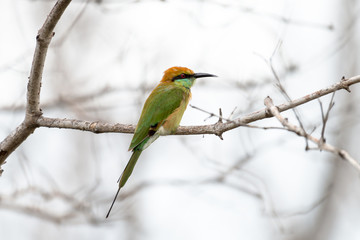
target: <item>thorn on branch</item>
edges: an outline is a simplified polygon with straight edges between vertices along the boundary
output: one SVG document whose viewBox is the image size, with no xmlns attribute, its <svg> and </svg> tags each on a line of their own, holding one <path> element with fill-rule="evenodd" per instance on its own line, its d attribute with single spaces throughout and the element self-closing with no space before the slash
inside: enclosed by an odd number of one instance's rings
<svg viewBox="0 0 360 240">
<path fill-rule="evenodd" d="M 268 96 L 264 99 L 264 105 L 268 107 L 265 110 L 265 117 L 268 118 L 273 117 L 273 115 L 269 107 L 269 106 L 273 105 L 272 99 Z"/>
<path fill-rule="evenodd" d="M 347 79 L 343 76 L 341 79 L 341 87 L 347 91 L 347 92 L 351 93 L 351 91 L 348 85 L 344 83 L 349 79 Z"/>
<path fill-rule="evenodd" d="M 345 85 L 341 85 L 343 86 L 343 90 L 344 88 L 347 92 L 351 93 L 351 91 L 349 87 L 350 86 Z"/>
<path fill-rule="evenodd" d="M 338 155 L 342 158 L 341 159 L 345 160 L 346 158 L 345 157 L 345 153 L 344 155 L 343 150 L 339 150 L 341 151 L 338 151 Z"/>
<path fill-rule="evenodd" d="M 222 110 L 223 109 L 219 108 L 219 114 L 218 118 L 219 118 L 217 122 L 214 125 L 215 131 L 215 135 L 219 137 L 222 141 L 223 139 L 222 134 L 224 133 L 222 132 L 217 130 L 219 125 L 221 126 L 223 123 Z"/>
<path fill-rule="evenodd" d="M 223 119 L 222 114 L 222 110 L 223 109 L 219 108 L 219 116 L 218 123 L 222 123 L 223 122 L 222 119 Z"/>
</svg>

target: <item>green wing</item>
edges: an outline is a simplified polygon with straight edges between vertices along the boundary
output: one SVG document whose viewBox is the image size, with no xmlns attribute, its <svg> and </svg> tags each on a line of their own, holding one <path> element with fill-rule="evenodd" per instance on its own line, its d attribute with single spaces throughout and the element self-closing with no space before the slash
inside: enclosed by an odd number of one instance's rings
<svg viewBox="0 0 360 240">
<path fill-rule="evenodd" d="M 173 111 L 179 107 L 184 98 L 184 90 L 178 87 L 171 85 L 160 85 L 155 88 L 147 99 L 145 103 L 139 120 L 132 141 L 130 145 L 129 150 L 131 150 L 137 146 L 146 139 L 146 137 L 150 136 L 152 131 L 157 131 L 164 121 Z"/>
</svg>

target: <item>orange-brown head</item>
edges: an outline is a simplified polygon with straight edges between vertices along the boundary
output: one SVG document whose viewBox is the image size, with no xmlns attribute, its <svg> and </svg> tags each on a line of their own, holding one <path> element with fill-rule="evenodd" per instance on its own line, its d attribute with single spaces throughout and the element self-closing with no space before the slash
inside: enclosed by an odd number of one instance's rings
<svg viewBox="0 0 360 240">
<path fill-rule="evenodd" d="M 180 85 L 188 89 L 190 89 L 193 84 L 197 78 L 208 77 L 216 77 L 218 76 L 206 73 L 195 73 L 192 70 L 185 67 L 171 67 L 164 72 L 164 75 L 161 81 L 161 83 L 175 83 L 176 85 Z"/>
<path fill-rule="evenodd" d="M 168 69 L 164 72 L 164 75 L 161 81 L 162 82 L 171 82 L 175 81 L 173 80 L 174 78 L 179 76 L 182 74 L 184 74 L 184 79 L 186 75 L 190 76 L 194 74 L 194 71 L 190 69 L 185 67 L 180 67 L 176 66 Z"/>
</svg>

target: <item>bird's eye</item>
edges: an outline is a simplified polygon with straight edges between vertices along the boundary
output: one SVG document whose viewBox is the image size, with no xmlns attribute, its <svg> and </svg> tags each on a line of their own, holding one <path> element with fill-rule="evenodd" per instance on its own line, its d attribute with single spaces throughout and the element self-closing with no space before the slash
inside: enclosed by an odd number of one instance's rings
<svg viewBox="0 0 360 240">
<path fill-rule="evenodd" d="M 186 76 L 183 72 L 180 76 L 181 79 L 184 79 Z"/>
</svg>

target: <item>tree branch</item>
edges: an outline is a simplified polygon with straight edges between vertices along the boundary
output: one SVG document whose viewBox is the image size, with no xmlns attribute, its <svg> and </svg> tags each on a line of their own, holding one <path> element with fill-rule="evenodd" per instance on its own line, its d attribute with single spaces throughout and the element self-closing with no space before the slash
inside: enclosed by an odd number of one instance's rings
<svg viewBox="0 0 360 240">
<path fill-rule="evenodd" d="M 278 109 L 273 103 L 271 98 L 267 97 L 266 99 L 265 97 L 264 104 L 266 105 L 267 109 L 271 115 L 275 116 L 284 127 L 288 130 L 300 136 L 302 136 L 316 144 L 317 144 L 318 148 L 318 149 L 330 152 L 335 154 L 339 156 L 344 160 L 348 161 L 356 170 L 360 172 L 360 165 L 349 153 L 342 149 L 339 149 L 327 143 L 321 138 L 319 139 L 305 132 L 304 129 L 289 122 L 288 119 L 284 118 L 280 113 Z"/>
<path fill-rule="evenodd" d="M 60 128 L 72 129 L 85 131 L 89 131 L 95 133 L 117 132 L 122 133 L 133 133 L 137 125 L 127 124 L 121 124 L 117 123 L 115 124 L 99 122 L 99 121 L 94 122 L 72 119 L 67 119 L 51 118 L 40 116 L 37 120 L 37 124 L 39 127 Z M 225 132 L 252 122 L 271 117 L 273 116 L 265 108 L 251 113 L 243 117 L 232 120 L 218 116 L 216 117 L 222 118 L 225 122 L 218 122 L 214 124 L 197 126 L 180 126 L 174 134 L 177 135 L 191 135 L 214 134 L 218 136 Z M 349 86 L 360 82 L 360 75 L 347 79 L 343 79 L 338 83 L 334 84 L 331 86 L 317 91 L 313 93 L 292 101 L 277 106 L 277 109 L 281 112 L 288 110 L 323 96 L 341 89 L 345 89 L 350 92 Z"/>
<path fill-rule="evenodd" d="M 41 116 L 41 110 L 39 106 L 40 102 L 40 92 L 42 76 L 47 51 L 51 40 L 54 35 L 53 31 L 57 23 L 68 5 L 70 4 L 71 0 L 58 0 L 45 21 L 36 38 L 36 45 L 27 88 L 27 95 L 26 112 L 24 121 L 10 134 L 0 143 L 0 176 L 2 172 L 1 166 L 9 155 L 23 142 L 24 142 L 29 135 L 32 134 L 37 127 L 37 118 Z"/>
<path fill-rule="evenodd" d="M 135 129 L 135 125 L 125 124 L 113 124 L 109 123 L 95 122 L 73 119 L 64 119 L 43 117 L 40 107 L 40 94 L 42 75 L 47 51 L 52 38 L 54 34 L 53 30 L 68 5 L 70 4 L 71 0 L 58 0 L 45 21 L 36 38 L 37 42 L 30 74 L 29 78 L 27 96 L 25 120 L 0 143 L 0 176 L 2 172 L 1 167 L 5 162 L 6 158 L 31 134 L 39 127 L 60 128 L 73 129 L 98 133 L 112 132 L 133 133 Z M 266 108 L 258 111 L 251 113 L 243 117 L 232 120 L 219 117 L 226 122 L 219 121 L 215 124 L 198 126 L 179 127 L 175 135 L 182 135 L 209 134 L 214 134 L 221 137 L 224 132 L 228 131 L 252 122 L 273 116 Z M 349 87 L 354 84 L 360 82 L 360 76 L 355 76 L 348 79 L 343 78 L 341 81 L 326 88 L 292 101 L 289 101 L 276 107 L 279 112 L 285 111 L 333 92 L 344 89 L 350 92 Z M 338 154 L 343 158 L 347 158 L 348 154 L 342 150 L 338 150 Z M 324 149 L 330 146 L 323 145 Z"/>
<path fill-rule="evenodd" d="M 97 121 L 92 121 L 94 122 L 89 121 L 73 119 L 69 119 L 65 118 L 64 119 L 44 117 L 42 116 L 37 119 L 37 124 L 39 127 L 58 128 L 71 129 L 78 130 L 87 131 L 95 133 L 107 133 L 111 132 L 128 133 L 134 133 L 136 125 L 128 124 L 122 124 L 116 123 L 114 124 Z"/>
</svg>

